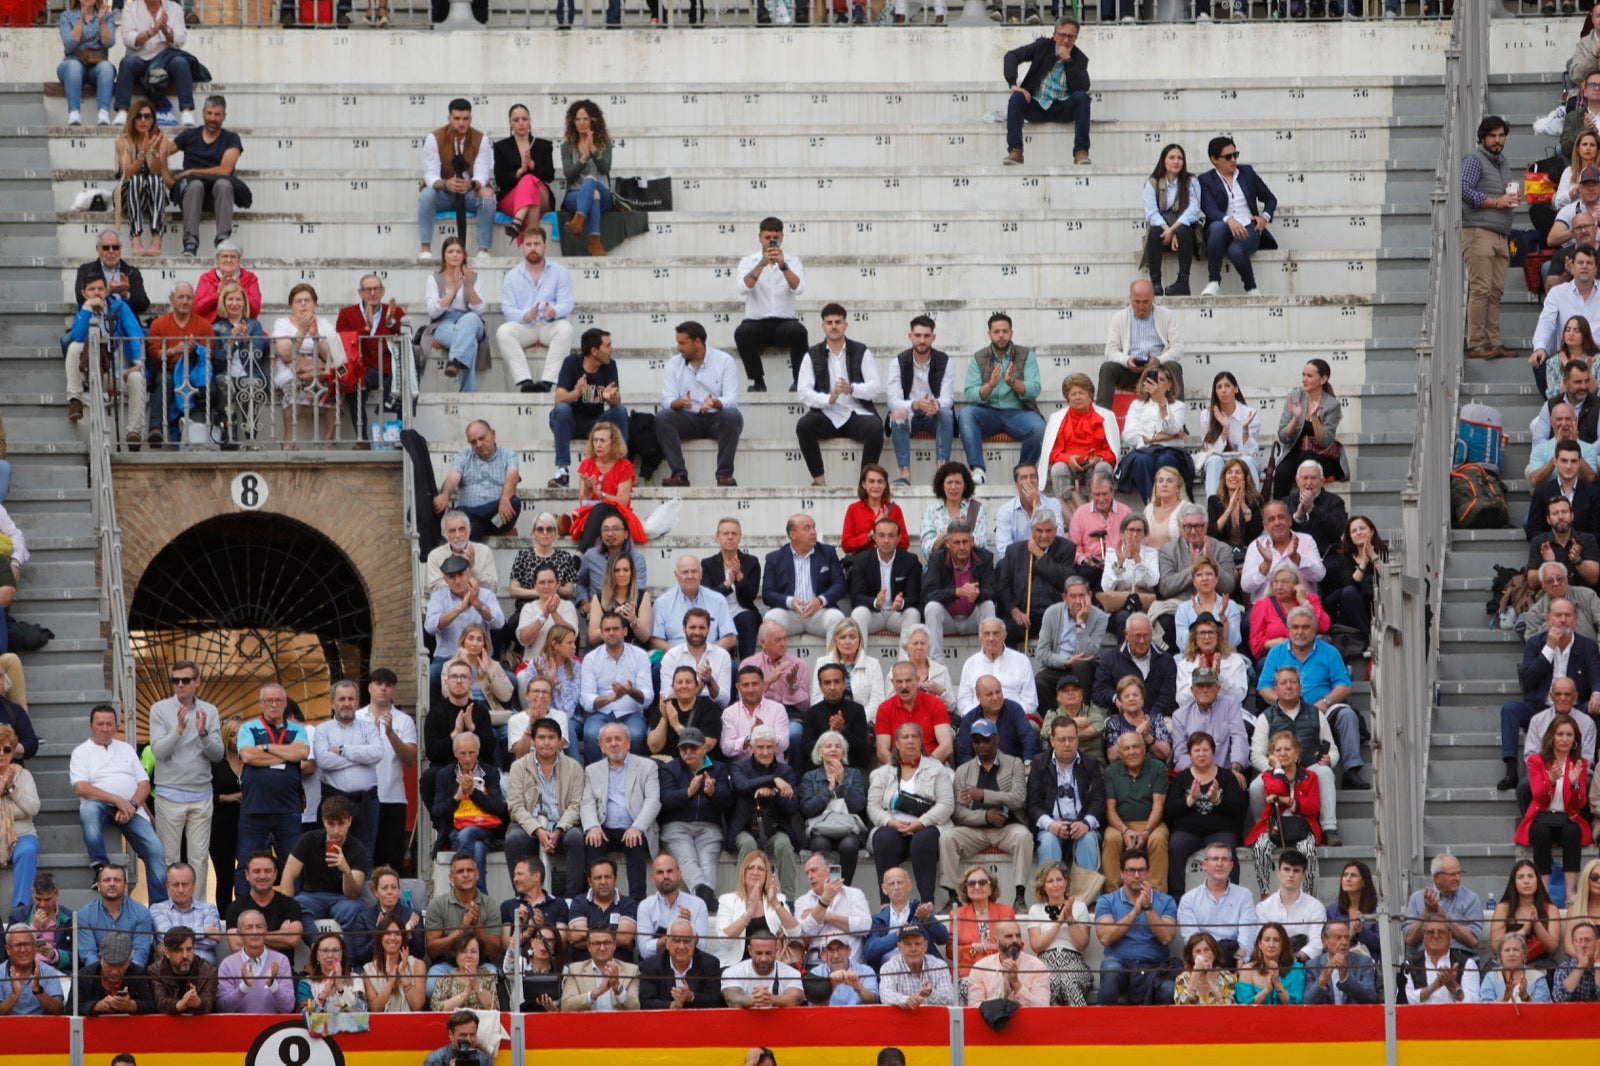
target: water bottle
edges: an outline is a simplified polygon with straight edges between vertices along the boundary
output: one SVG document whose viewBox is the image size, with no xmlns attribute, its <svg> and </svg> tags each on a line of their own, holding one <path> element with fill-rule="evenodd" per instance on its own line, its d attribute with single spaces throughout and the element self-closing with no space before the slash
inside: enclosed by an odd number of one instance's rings
<svg viewBox="0 0 1600 1066">
<path fill-rule="evenodd" d="M 1486 909 L 1492 913 L 1496 905 L 1496 901 L 1495 896 L 1491 894 L 1487 897 L 1486 904 Z"/>
</svg>

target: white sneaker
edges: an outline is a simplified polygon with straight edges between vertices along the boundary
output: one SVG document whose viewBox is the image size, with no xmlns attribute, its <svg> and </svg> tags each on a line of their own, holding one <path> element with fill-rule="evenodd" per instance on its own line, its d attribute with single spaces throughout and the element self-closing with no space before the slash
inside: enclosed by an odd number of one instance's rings
<svg viewBox="0 0 1600 1066">
<path fill-rule="evenodd" d="M 1390 10 L 1386 10 L 1383 15 L 1383 19 L 1387 21 L 1397 20 L 1397 12 Z"/>
<path fill-rule="evenodd" d="M 1220 295 L 1220 283 L 1214 281 L 1207 284 L 1201 294 L 1204 297 L 1214 297 Z"/>
<path fill-rule="evenodd" d="M 986 472 L 984 467 L 976 467 L 971 470 L 972 477 L 976 485 L 982 485 L 986 483 Z"/>
<path fill-rule="evenodd" d="M 80 112 L 76 110 L 70 110 L 67 116 L 67 126 L 78 126 L 82 125 Z"/>
<path fill-rule="evenodd" d="M 127 118 L 127 110 L 118 110 L 111 123 L 116 126 L 121 126 L 125 125 Z"/>
<path fill-rule="evenodd" d="M 181 113 L 181 125 L 185 127 L 195 127 L 197 124 L 193 110 L 186 110 Z"/>
<path fill-rule="evenodd" d="M 489 251 L 486 248 L 478 252 L 475 257 L 475 261 L 482 263 L 488 263 L 491 258 Z"/>
<path fill-rule="evenodd" d="M 1201 13 L 1196 16 L 1196 23 L 1208 23 L 1212 21 L 1212 16 L 1208 13 Z"/>
<path fill-rule="evenodd" d="M 1253 297 L 1260 296 L 1262 292 L 1257 288 L 1250 289 L 1247 289 L 1244 294 L 1247 297 Z"/>
<path fill-rule="evenodd" d="M 112 125 L 112 118 L 108 110 L 103 108 L 97 111 L 97 125 L 104 126 Z"/>
<path fill-rule="evenodd" d="M 432 251 L 424 250 L 417 253 L 417 259 L 420 261 L 428 261 L 432 259 Z"/>
</svg>

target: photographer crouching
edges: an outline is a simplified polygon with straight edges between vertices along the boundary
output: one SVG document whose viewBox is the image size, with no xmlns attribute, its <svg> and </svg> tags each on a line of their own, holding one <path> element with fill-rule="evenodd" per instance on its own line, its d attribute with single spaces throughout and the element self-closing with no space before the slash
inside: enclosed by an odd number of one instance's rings
<svg viewBox="0 0 1600 1066">
<path fill-rule="evenodd" d="M 449 1015 L 446 1023 L 449 1039 L 447 1045 L 430 1053 L 422 1066 L 494 1066 L 494 1057 L 480 1049 L 477 1044 L 478 1028 L 478 1018 L 475 1012 L 468 1010 L 456 1010 Z"/>
</svg>

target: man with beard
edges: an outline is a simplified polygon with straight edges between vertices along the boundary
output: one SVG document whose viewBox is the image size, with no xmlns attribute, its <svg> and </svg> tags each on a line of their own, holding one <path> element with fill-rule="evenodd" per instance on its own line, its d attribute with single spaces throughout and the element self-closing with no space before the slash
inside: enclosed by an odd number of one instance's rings
<svg viewBox="0 0 1600 1066">
<path fill-rule="evenodd" d="M 1024 952 L 1021 928 L 1015 920 L 995 923 L 995 935 L 999 948 L 998 952 L 978 960 L 969 973 L 968 1004 L 978 1004 L 997 999 L 1009 1000 L 1021 1006 L 1050 1006 L 1049 970 L 1034 954 Z"/>
<path fill-rule="evenodd" d="M 177 926 L 167 930 L 162 942 L 166 955 L 150 968 L 150 981 L 157 1012 L 169 1015 L 195 1015 L 212 1013 L 216 1010 L 217 990 L 217 971 L 215 965 L 195 955 L 195 933 L 186 927 Z"/>
</svg>

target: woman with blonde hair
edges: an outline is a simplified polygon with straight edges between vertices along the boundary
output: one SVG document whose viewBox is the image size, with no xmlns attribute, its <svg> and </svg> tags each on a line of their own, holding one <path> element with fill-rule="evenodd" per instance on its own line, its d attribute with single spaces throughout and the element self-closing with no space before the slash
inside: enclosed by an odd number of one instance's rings
<svg viewBox="0 0 1600 1066">
<path fill-rule="evenodd" d="M 724 968 L 734 965 L 746 957 L 748 934 L 757 929 L 765 929 L 780 937 L 799 933 L 800 923 L 790 910 L 785 896 L 781 891 L 766 852 L 752 849 L 739 863 L 734 890 L 719 897 L 717 910 L 711 922 L 711 943 L 705 949 L 722 960 Z"/>
<path fill-rule="evenodd" d="M 1033 892 L 1036 902 L 1031 905 L 1024 921 L 1029 948 L 1050 970 L 1051 1005 L 1086 1006 L 1092 979 L 1083 955 L 1088 945 L 1092 916 L 1085 902 L 1070 895 L 1070 875 L 1066 864 L 1058 860 L 1049 860 L 1040 865 L 1033 878 Z"/>
<path fill-rule="evenodd" d="M 457 653 L 446 663 L 445 670 L 454 662 L 463 662 L 473 668 L 475 679 L 471 694 L 474 699 L 481 699 L 490 708 L 491 720 L 504 743 L 504 728 L 513 711 L 514 684 L 501 663 L 493 656 L 489 632 L 486 626 L 478 621 L 467 625 L 460 633 Z"/>
<path fill-rule="evenodd" d="M 583 459 L 578 466 L 580 501 L 571 516 L 569 533 L 578 543 L 580 551 L 586 552 L 597 542 L 604 519 L 614 514 L 623 519 L 634 546 L 643 546 L 648 539 L 642 524 L 630 505 L 637 480 L 635 468 L 626 457 L 626 445 L 616 425 L 600 420 L 590 431 Z"/>
<path fill-rule="evenodd" d="M 0 725 L 0 866 L 11 865 L 13 872 L 12 908 L 26 907 L 30 901 L 37 865 L 40 841 L 33 824 L 42 803 L 32 776 L 12 755 L 20 749 L 17 734 L 9 725 Z"/>
<path fill-rule="evenodd" d="M 606 613 L 614 612 L 621 617 L 628 627 L 627 641 L 648 650 L 653 618 L 652 598 L 648 589 L 641 587 L 631 555 L 624 553 L 608 558 L 600 589 L 589 601 L 588 641 L 591 648 L 601 645 L 601 621 Z"/>
<path fill-rule="evenodd" d="M 820 670 L 826 664 L 838 664 L 846 670 L 846 698 L 854 700 L 864 709 L 869 723 L 873 722 L 879 705 L 888 697 L 882 668 L 877 657 L 867 653 L 864 635 L 856 622 L 847 619 L 839 624 L 828 634 L 825 653 L 817 661 L 813 670 L 811 688 L 813 694 L 821 693 Z"/>
</svg>

